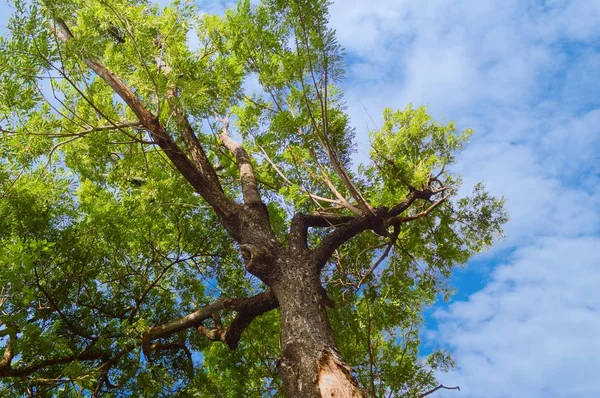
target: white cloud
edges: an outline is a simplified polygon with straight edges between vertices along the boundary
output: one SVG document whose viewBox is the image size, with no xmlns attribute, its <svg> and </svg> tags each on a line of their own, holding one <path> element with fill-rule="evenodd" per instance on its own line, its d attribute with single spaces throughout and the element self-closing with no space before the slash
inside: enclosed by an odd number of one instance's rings
<svg viewBox="0 0 600 398">
<path fill-rule="evenodd" d="M 435 112 L 471 109 L 482 101 L 495 102 L 530 103 L 547 86 L 543 80 L 550 73 L 557 73 L 563 68 L 567 56 L 560 43 L 581 38 L 592 40 L 600 35 L 600 28 L 594 22 L 598 6 L 591 1 L 552 2 L 545 5 L 512 0 L 472 1 L 444 1 L 416 2 L 390 0 L 354 1 L 337 1 L 333 6 L 331 23 L 351 57 L 358 59 L 363 66 L 360 70 L 349 69 L 350 81 L 370 80 L 373 75 L 378 76 L 377 84 L 369 84 L 361 94 L 375 104 L 377 112 L 383 104 L 430 103 Z M 566 9 L 571 14 L 587 5 L 589 10 L 576 18 L 568 21 L 564 14 Z M 366 74 L 365 64 L 377 65 L 370 76 Z M 581 23 L 588 30 L 567 28 Z M 381 79 L 380 74 L 385 73 L 388 79 Z M 594 76 L 592 68 L 588 68 L 590 76 Z M 591 63 L 584 60 L 584 67 Z"/>
<path fill-rule="evenodd" d="M 472 295 L 468 301 L 453 303 L 447 311 L 438 311 L 437 316 L 441 326 L 437 332 L 438 339 L 448 345 L 457 357 L 459 366 L 456 372 L 441 376 L 445 383 L 461 385 L 464 397 L 573 397 L 594 396 L 600 388 L 600 380 L 596 375 L 600 353 L 600 318 L 599 269 L 600 239 L 591 237 L 566 239 L 557 238 L 543 239 L 535 244 L 518 250 L 510 263 L 497 267 L 492 274 L 492 280 L 483 290 Z"/>
</svg>

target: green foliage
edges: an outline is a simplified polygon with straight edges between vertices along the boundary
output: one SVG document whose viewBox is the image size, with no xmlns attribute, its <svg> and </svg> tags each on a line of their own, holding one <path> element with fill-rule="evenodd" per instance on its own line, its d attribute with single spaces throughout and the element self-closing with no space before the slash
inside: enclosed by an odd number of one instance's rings
<svg viewBox="0 0 600 398">
<path fill-rule="evenodd" d="M 341 217 L 352 214 L 332 192 L 332 185 L 343 199 L 354 196 L 335 166 L 343 167 L 373 209 L 392 208 L 411 192 L 439 187 L 439 206 L 423 199 L 400 216 L 415 220 L 389 227 L 396 232 L 386 260 L 377 261 L 390 241 L 386 236 L 367 231 L 338 249 L 323 271 L 323 281 L 336 306 L 328 312 L 342 353 L 363 386 L 375 396 L 414 395 L 436 383 L 433 373 L 453 366 L 448 354 L 438 350 L 423 359 L 419 352 L 422 309 L 452 292 L 446 281 L 454 268 L 491 244 L 507 218 L 502 203 L 477 185 L 469 197 L 457 198 L 461 180 L 449 168 L 473 132 L 457 133 L 454 124 L 437 125 L 424 108 L 385 111 L 383 128 L 372 133 L 371 162 L 352 172 L 353 134 L 340 89 L 334 85 L 343 77 L 343 53 L 327 23 L 328 0 L 265 0 L 258 6 L 244 0 L 223 16 L 200 14 L 191 1 L 177 2 L 163 9 L 145 0 L 79 0 L 15 1 L 9 36 L 0 39 L 0 353 L 14 340 L 12 368 L 25 370 L 51 359 L 110 351 L 116 354 L 106 376 L 101 359 L 55 361 L 21 377 L 0 378 L 0 395 L 80 396 L 97 390 L 107 396 L 272 396 L 284 394 L 274 365 L 279 352 L 279 316 L 275 310 L 252 321 L 235 352 L 191 330 L 180 331 L 162 342 L 179 348 L 145 354 L 140 342 L 147 329 L 180 318 L 221 297 L 247 297 L 267 289 L 246 271 L 236 245 L 205 200 L 193 190 L 114 91 L 86 65 L 85 58 L 98 59 L 122 80 L 180 146 L 184 140 L 165 93 L 175 87 L 179 102 L 217 172 L 226 194 L 237 199 L 241 196 L 236 162 L 218 140 L 215 115 L 231 114 L 234 132 L 251 156 L 273 229 L 282 242 L 287 242 L 293 214 L 319 211 Z M 65 22 L 74 37 L 65 42 L 56 38 L 57 21 Z M 320 243 L 328 230 L 310 229 L 309 245 Z M 234 314 L 224 312 L 221 321 L 230 322 Z M 190 40 L 198 43 L 197 50 L 187 47 Z M 217 319 L 203 323 L 216 328 Z"/>
<path fill-rule="evenodd" d="M 454 154 L 462 148 L 472 135 L 472 130 L 467 130 L 457 135 L 453 122 L 445 126 L 440 126 L 434 122 L 424 106 L 414 110 L 410 104 L 404 111 L 387 109 L 383 113 L 384 120 L 382 129 L 371 134 L 372 146 L 371 157 L 374 163 L 374 168 L 368 169 L 365 173 L 371 178 L 376 178 L 382 182 L 375 191 L 380 196 L 373 199 L 385 206 L 393 203 L 397 196 L 410 187 L 423 188 L 427 186 L 430 176 L 440 174 L 438 178 L 449 179 L 453 177 L 446 172 L 447 167 L 455 162 Z M 441 181 L 456 188 L 457 182 L 451 181 Z"/>
</svg>

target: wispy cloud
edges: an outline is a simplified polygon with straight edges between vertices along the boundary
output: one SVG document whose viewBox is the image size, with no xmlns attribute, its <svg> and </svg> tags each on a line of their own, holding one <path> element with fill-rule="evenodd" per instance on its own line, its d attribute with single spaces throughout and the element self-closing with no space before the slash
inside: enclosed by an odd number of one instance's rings
<svg viewBox="0 0 600 398">
<path fill-rule="evenodd" d="M 472 295 L 468 301 L 455 303 L 447 310 L 436 313 L 440 326 L 435 337 L 447 344 L 457 356 L 459 366 L 455 374 L 441 375 L 445 382 L 460 385 L 465 397 L 573 397 L 596 396 L 600 388 L 600 381 L 597 376 L 600 352 L 600 316 L 600 305 L 598 259 L 600 238 L 547 238 L 517 250 L 511 261 L 494 269 L 491 282 L 482 290 Z"/>
</svg>

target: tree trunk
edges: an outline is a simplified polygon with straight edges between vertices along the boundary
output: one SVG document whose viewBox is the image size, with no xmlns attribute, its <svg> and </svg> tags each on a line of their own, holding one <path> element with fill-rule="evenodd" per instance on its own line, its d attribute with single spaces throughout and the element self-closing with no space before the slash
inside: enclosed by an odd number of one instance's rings
<svg viewBox="0 0 600 398">
<path fill-rule="evenodd" d="M 325 297 L 316 266 L 306 259 L 297 259 L 285 258 L 278 268 L 280 272 L 273 282 L 272 287 L 280 305 L 282 330 L 281 339 L 281 353 L 278 365 L 278 371 L 284 383 L 287 395 L 291 398 L 335 397 L 340 398 L 364 396 L 347 366 L 339 354 L 327 316 L 325 304 Z"/>
</svg>

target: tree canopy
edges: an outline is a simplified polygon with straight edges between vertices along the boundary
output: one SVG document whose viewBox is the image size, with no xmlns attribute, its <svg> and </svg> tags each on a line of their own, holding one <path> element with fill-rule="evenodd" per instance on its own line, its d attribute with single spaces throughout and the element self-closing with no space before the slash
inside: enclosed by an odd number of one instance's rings
<svg viewBox="0 0 600 398">
<path fill-rule="evenodd" d="M 328 24 L 328 0 L 263 0 L 259 5 L 244 0 L 221 16 L 204 14 L 191 2 L 175 2 L 164 9 L 147 0 L 16 0 L 7 35 L 0 42 L 0 396 L 311 396 L 316 391 L 327 397 L 326 376 L 344 374 L 354 395 L 423 397 L 439 385 L 434 375 L 454 365 L 447 351 L 434 351 L 424 356 L 419 350 L 423 309 L 453 292 L 447 281 L 453 270 L 493 243 L 507 217 L 501 200 L 490 196 L 480 183 L 464 196 L 460 176 L 451 170 L 456 155 L 473 133 L 435 122 L 423 106 L 385 110 L 382 126 L 370 132 L 370 160 L 360 165 L 352 162 L 357 146 L 339 85 L 344 74 L 344 53 Z M 316 390 L 302 394 L 302 380 L 313 380 Z"/>
</svg>

